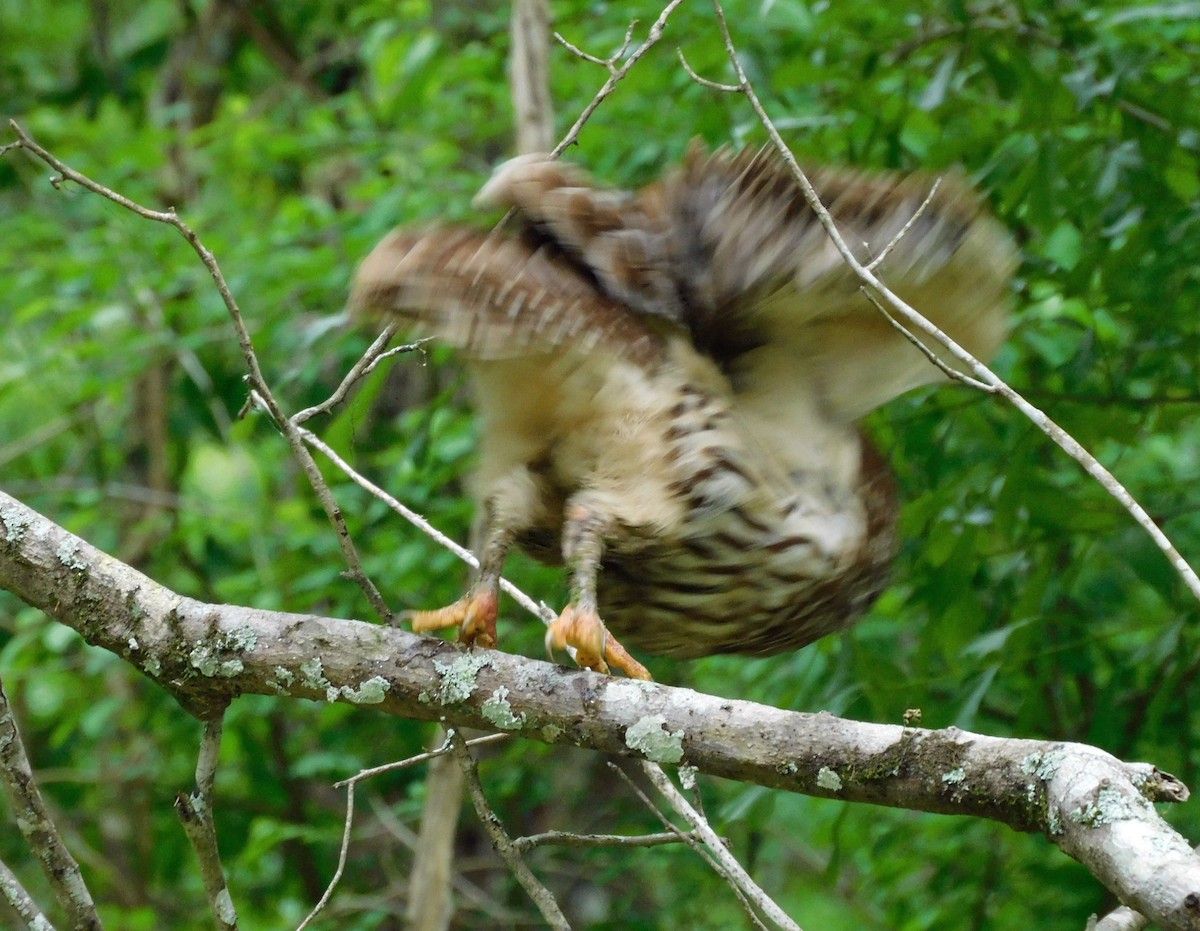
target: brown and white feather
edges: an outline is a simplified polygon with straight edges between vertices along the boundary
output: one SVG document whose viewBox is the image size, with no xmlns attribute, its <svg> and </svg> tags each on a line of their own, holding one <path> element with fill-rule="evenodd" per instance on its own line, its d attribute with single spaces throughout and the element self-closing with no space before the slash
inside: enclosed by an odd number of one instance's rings
<svg viewBox="0 0 1200 931">
<path fill-rule="evenodd" d="M 881 591 L 892 554 L 897 501 L 889 470 L 854 421 L 903 391 L 945 377 L 866 300 L 782 162 L 768 151 L 706 153 L 694 148 L 682 165 L 638 193 L 598 189 L 579 168 L 527 155 L 501 166 L 476 200 L 517 210 L 520 233 L 487 235 L 455 228 L 393 233 L 372 252 L 358 272 L 351 304 L 360 311 L 399 315 L 461 350 L 473 377 L 481 419 L 481 463 L 475 486 L 495 540 L 513 540 L 541 559 L 572 558 L 579 512 L 605 528 L 602 563 L 575 569 L 597 582 L 600 613 L 612 630 L 652 651 L 691 657 L 719 652 L 767 653 L 796 648 L 851 623 Z M 885 282 L 981 358 L 991 356 L 1006 333 L 1008 280 L 1016 263 L 1011 241 L 961 180 L 951 175 L 880 267 Z M 816 168 L 809 176 L 847 239 L 867 260 L 892 241 L 929 195 L 929 178 Z"/>
</svg>

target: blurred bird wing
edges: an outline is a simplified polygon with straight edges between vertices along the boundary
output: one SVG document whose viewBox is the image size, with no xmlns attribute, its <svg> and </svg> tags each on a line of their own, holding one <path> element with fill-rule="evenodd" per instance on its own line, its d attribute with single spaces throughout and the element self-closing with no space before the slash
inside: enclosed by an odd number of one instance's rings
<svg viewBox="0 0 1200 931">
<path fill-rule="evenodd" d="M 351 314 L 389 313 L 414 322 L 418 330 L 447 342 L 471 359 L 500 360 L 551 352 L 585 356 L 604 352 L 646 362 L 661 353 L 661 340 L 643 321 L 603 295 L 569 263 L 555 257 L 552 245 L 452 228 L 421 231 L 396 230 L 379 243 L 358 268 L 350 299 Z"/>
<path fill-rule="evenodd" d="M 691 250 L 705 259 L 696 274 L 701 312 L 692 328 L 747 330 L 750 349 L 732 367 L 744 390 L 754 390 L 760 368 L 777 378 L 778 364 L 759 365 L 775 352 L 792 359 L 796 379 L 811 383 L 833 420 L 853 420 L 908 390 L 946 377 L 860 292 L 859 282 L 812 211 L 786 165 L 772 152 L 704 155 L 693 153 L 679 174 L 665 181 L 665 198 L 673 214 L 698 218 L 691 226 Z M 1017 256 L 1005 229 L 981 211 L 978 200 L 959 178 L 949 174 L 933 191 L 933 179 L 926 176 L 870 175 L 842 169 L 815 169 L 808 176 L 853 254 L 865 264 L 895 242 L 876 273 L 894 292 L 975 356 L 990 360 L 1006 335 L 1009 312 L 1008 291 Z"/>
<path fill-rule="evenodd" d="M 785 163 L 771 150 L 707 153 L 694 146 L 683 165 L 638 194 L 595 188 L 580 169 L 529 155 L 504 164 L 480 194 L 479 201 L 515 207 L 529 225 L 554 241 L 612 297 L 645 317 L 664 317 L 688 328 L 696 346 L 729 370 L 740 393 L 754 394 L 768 377 L 816 392 L 829 418 L 851 421 L 908 389 L 945 377 L 859 292 L 858 283 L 807 202 Z M 1016 263 L 1014 246 L 1000 225 L 982 213 L 977 200 L 961 180 L 949 175 L 882 263 L 878 274 L 898 294 L 976 356 L 987 359 L 996 351 L 1006 332 L 1008 282 Z M 917 213 L 932 189 L 933 178 L 815 169 L 808 175 L 853 252 L 864 262 L 883 251 Z"/>
</svg>

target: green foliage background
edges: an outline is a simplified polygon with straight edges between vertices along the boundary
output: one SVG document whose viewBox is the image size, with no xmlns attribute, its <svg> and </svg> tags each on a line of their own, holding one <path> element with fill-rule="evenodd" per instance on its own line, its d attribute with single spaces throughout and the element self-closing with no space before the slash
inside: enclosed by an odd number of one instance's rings
<svg viewBox="0 0 1200 931">
<path fill-rule="evenodd" d="M 1200 76 L 1200 3 L 1051 2 L 729 0 L 728 15 L 750 74 L 795 151 L 805 159 L 901 169 L 965 166 L 1023 247 L 1014 332 L 996 367 L 1113 469 L 1195 563 L 1200 562 Z M 368 340 L 339 317 L 353 265 L 390 226 L 434 217 L 479 222 L 468 202 L 492 165 L 511 151 L 506 8 L 467 2 L 67 2 L 11 0 L 0 7 L 0 105 L 69 164 L 148 206 L 176 206 L 217 256 L 248 318 L 267 376 L 292 411 L 324 399 Z M 1093 743 L 1122 757 L 1150 760 L 1195 785 L 1200 612 L 1154 546 L 1101 490 L 1014 411 L 963 388 L 906 396 L 870 419 L 905 488 L 904 547 L 890 590 L 857 629 L 788 657 L 650 663 L 660 680 L 786 707 L 891 722 L 920 707 L 925 725 Z M 53 191 L 44 168 L 14 150 L 0 161 L 0 481 L 6 490 L 179 592 L 210 600 L 366 618 L 370 608 L 342 570 L 335 538 L 277 433 L 261 417 L 235 418 L 245 399 L 242 359 L 213 284 L 181 238 L 72 187 Z M 207 927 L 202 887 L 170 802 L 190 782 L 199 729 L 156 685 L 0 592 L 0 669 L 47 791 L 112 929 Z M 1089 875 L 1047 843 L 992 824 L 851 806 L 708 781 L 707 810 L 740 857 L 804 927 L 831 929 L 1081 928 L 1088 914 L 1111 905 Z M 359 768 L 414 754 L 430 739 L 430 728 L 341 707 L 243 697 L 228 714 L 216 818 L 244 928 L 293 927 L 317 899 L 336 862 L 343 804 L 329 784 Z M 402 357 L 317 428 L 362 470 L 454 535 L 466 538 L 472 429 L 458 372 L 438 351 Z M 677 43 L 700 74 L 729 79 L 710 6 L 694 1 L 677 10 L 664 40 L 595 115 L 571 155 L 608 181 L 643 182 L 699 135 L 714 144 L 763 140 L 745 101 L 694 85 L 674 60 Z M 730 928 L 746 923 L 732 895 L 683 849 L 622 852 L 539 851 L 530 858 L 581 927 Z M 489 793 L 511 830 L 656 830 L 655 820 L 592 756 L 517 742 L 482 765 Z M 397 928 L 412 854 L 402 838 L 416 823 L 426 788 L 419 768 L 372 782 L 342 888 L 321 928 Z M 437 605 L 456 597 L 466 575 L 452 557 L 330 472 L 371 573 L 395 608 Z M 533 910 L 466 819 L 459 866 L 490 906 L 460 895 L 459 927 L 534 924 Z M 646 3 L 552 0 L 557 30 L 596 55 L 618 48 L 630 18 L 649 24 L 660 8 Z M 552 58 L 558 126 L 564 132 L 606 76 L 556 46 Z M 15 830 L 0 830 L 0 853 L 48 908 L 50 898 Z M 564 594 L 557 574 L 514 559 L 513 579 L 555 604 Z M 538 655 L 539 625 L 506 608 L 504 647 Z M 1165 813 L 1194 841 L 1200 835 L 1194 804 Z"/>
</svg>

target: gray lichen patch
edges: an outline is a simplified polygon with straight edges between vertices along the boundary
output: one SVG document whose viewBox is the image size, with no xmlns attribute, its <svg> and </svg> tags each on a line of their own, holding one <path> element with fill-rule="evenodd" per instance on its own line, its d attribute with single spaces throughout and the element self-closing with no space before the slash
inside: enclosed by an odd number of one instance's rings
<svg viewBox="0 0 1200 931">
<path fill-rule="evenodd" d="M 625 741 L 628 747 L 643 754 L 650 761 L 658 763 L 679 763 L 683 758 L 683 730 L 669 732 L 666 728 L 666 718 L 661 715 L 650 715 L 641 718 L 626 730 Z"/>
<path fill-rule="evenodd" d="M 202 641 L 191 650 L 188 656 L 190 665 L 202 675 L 208 677 L 230 677 L 238 675 L 243 671 L 244 665 L 240 659 L 232 658 L 223 658 L 220 649 Z"/>
<path fill-rule="evenodd" d="M 1054 777 L 1066 758 L 1066 753 L 1058 750 L 1028 754 L 1021 762 L 1021 768 L 1023 772 L 1041 781 L 1048 781 Z"/>
<path fill-rule="evenodd" d="M 435 702 L 443 705 L 460 703 L 470 697 L 477 687 L 478 672 L 491 664 L 491 660 L 479 654 L 464 653 L 449 664 L 434 659 L 434 666 L 440 680 L 436 690 L 421 693 L 419 700 L 427 702 Z"/>
<path fill-rule="evenodd" d="M 525 713 L 514 714 L 508 699 L 509 690 L 504 686 L 499 686 L 482 705 L 481 711 L 485 719 L 497 727 L 506 730 L 516 730 L 524 727 L 526 720 Z"/>
<path fill-rule="evenodd" d="M 21 543 L 30 525 L 29 521 L 13 507 L 0 507 L 0 523 L 4 525 L 5 541 L 9 543 Z"/>
<path fill-rule="evenodd" d="M 965 771 L 961 766 L 945 773 L 941 777 L 941 781 L 946 784 L 956 786 L 961 786 L 965 783 L 966 779 Z"/>
<path fill-rule="evenodd" d="M 344 698 L 353 704 L 378 704 L 383 702 L 386 695 L 390 688 L 390 683 L 381 676 L 375 676 L 362 682 L 359 688 L 355 689 L 348 685 L 337 687 L 330 686 L 326 691 L 328 701 L 332 702 Z"/>
<path fill-rule="evenodd" d="M 314 657 L 299 666 L 301 677 L 301 684 L 306 688 L 323 691 L 329 689 L 331 684 L 323 675 L 323 663 L 319 657 Z"/>
<path fill-rule="evenodd" d="M 841 778 L 831 767 L 821 767 L 818 772 L 816 781 L 818 786 L 830 791 L 840 791 L 843 786 Z"/>
<path fill-rule="evenodd" d="M 244 664 L 236 655 L 253 650 L 257 642 L 257 633 L 252 627 L 241 626 L 205 639 L 196 641 L 188 656 L 189 664 L 202 675 L 210 677 L 231 677 L 240 674 L 244 668 Z"/>
<path fill-rule="evenodd" d="M 79 555 L 79 540 L 67 537 L 61 541 L 56 551 L 56 557 L 64 567 L 78 571 L 85 571 L 90 568 L 88 562 Z"/>
<path fill-rule="evenodd" d="M 225 634 L 225 649 L 247 652 L 254 650 L 257 644 L 257 632 L 252 626 L 245 625 L 234 628 Z"/>
<path fill-rule="evenodd" d="M 1140 796 L 1124 792 L 1113 786 L 1102 786 L 1096 794 L 1095 802 L 1071 811 L 1069 816 L 1072 821 L 1091 827 L 1096 827 L 1121 821 L 1145 819 L 1154 815 L 1153 806 Z"/>
</svg>

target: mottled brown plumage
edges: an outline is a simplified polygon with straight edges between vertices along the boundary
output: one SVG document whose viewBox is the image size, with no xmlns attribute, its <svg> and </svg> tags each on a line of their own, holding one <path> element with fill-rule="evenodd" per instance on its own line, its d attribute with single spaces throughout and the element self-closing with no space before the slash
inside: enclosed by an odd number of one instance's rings
<svg viewBox="0 0 1200 931">
<path fill-rule="evenodd" d="M 514 543 L 546 561 L 565 560 L 572 570 L 572 600 L 547 637 L 554 646 L 573 645 L 583 666 L 647 675 L 606 629 L 650 652 L 690 657 L 726 652 L 765 654 L 795 649 L 852 623 L 881 591 L 894 547 L 896 496 L 889 469 L 855 426 L 860 416 L 911 388 L 944 376 L 866 300 L 782 162 L 770 151 L 705 154 L 694 148 L 683 165 L 639 193 L 597 189 L 579 169 L 538 156 L 523 156 L 502 166 L 480 193 L 482 203 L 516 208 L 520 233 L 491 235 L 460 229 L 394 232 L 377 246 L 358 271 L 351 304 L 358 311 L 400 315 L 460 349 L 472 376 L 483 429 L 476 492 L 481 505 L 480 572 L 468 595 L 448 608 L 415 615 L 417 630 L 460 624 L 464 640 L 494 645 L 498 574 Z M 960 181 L 950 177 L 880 268 L 888 284 L 973 353 L 989 358 L 1005 334 L 1007 282 L 1016 261 L 1008 238 Z M 849 243 L 865 258 L 882 250 L 916 212 L 930 191 L 930 179 L 819 169 L 809 175 Z"/>
</svg>

